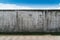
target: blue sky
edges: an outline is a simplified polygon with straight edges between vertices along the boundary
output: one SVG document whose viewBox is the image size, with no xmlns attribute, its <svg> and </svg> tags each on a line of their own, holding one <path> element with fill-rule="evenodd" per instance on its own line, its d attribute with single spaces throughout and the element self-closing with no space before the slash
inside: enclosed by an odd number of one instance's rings
<svg viewBox="0 0 60 40">
<path fill-rule="evenodd" d="M 35 5 L 39 4 L 46 5 L 58 4 L 60 3 L 59 0 L 0 0 L 0 3 L 7 3 L 11 4 L 9 3 L 14 4 L 24 4 L 31 5 L 29 4 Z"/>
<path fill-rule="evenodd" d="M 60 4 L 60 0 L 0 0 L 0 4 L 1 3 L 5 5 L 6 4 L 10 4 L 8 5 L 12 4 L 11 5 L 13 4 L 21 6 L 21 5 L 25 6 L 36 7 L 34 8 L 39 7 L 43 7 L 41 6 L 46 7 L 48 6 L 49 8 L 50 6 L 54 7 L 58 7 Z"/>
</svg>

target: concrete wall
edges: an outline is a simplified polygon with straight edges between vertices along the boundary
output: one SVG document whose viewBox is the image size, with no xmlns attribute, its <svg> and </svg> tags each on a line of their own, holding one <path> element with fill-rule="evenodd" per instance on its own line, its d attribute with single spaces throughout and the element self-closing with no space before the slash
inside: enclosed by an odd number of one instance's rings
<svg viewBox="0 0 60 40">
<path fill-rule="evenodd" d="M 0 31 L 9 31 L 13 30 L 13 26 L 14 28 L 16 24 L 16 12 L 12 11 L 0 11 Z"/>
<path fill-rule="evenodd" d="M 60 33 L 60 12 L 58 11 L 48 11 L 47 18 L 48 22 L 47 26 L 48 24 L 47 28 L 48 26 L 48 30 L 52 31 L 56 30 L 54 31 L 59 31 Z"/>
<path fill-rule="evenodd" d="M 43 31 L 43 27 L 44 27 L 44 21 L 45 19 L 44 19 L 45 16 L 44 13 L 41 11 L 38 12 L 38 11 L 20 11 L 18 12 L 18 20 L 19 20 L 19 23 L 18 24 L 19 24 L 19 27 L 22 27 L 20 29 L 22 29 L 23 31 L 37 31 L 38 32 L 38 31 Z M 22 28 L 23 28 L 23 29 Z"/>
<path fill-rule="evenodd" d="M 19 11 L 15 10 L 17 11 L 0 11 L 0 32 L 42 32 L 43 31 L 48 32 L 46 31 L 51 32 L 56 31 L 60 31 L 60 12 L 58 11 L 21 11 L 17 10 Z"/>
</svg>

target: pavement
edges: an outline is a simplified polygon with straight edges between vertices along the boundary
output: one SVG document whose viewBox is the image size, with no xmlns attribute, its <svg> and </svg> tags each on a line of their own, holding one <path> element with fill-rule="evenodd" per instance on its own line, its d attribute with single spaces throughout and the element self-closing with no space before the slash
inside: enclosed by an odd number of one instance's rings
<svg viewBox="0 0 60 40">
<path fill-rule="evenodd" d="M 53 35 L 0 35 L 0 40 L 60 40 L 60 36 L 58 35 L 59 36 Z"/>
</svg>

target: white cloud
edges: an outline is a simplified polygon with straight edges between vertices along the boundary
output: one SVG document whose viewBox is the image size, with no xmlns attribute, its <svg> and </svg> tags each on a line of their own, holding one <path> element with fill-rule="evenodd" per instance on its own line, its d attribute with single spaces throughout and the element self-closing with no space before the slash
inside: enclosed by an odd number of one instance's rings
<svg viewBox="0 0 60 40">
<path fill-rule="evenodd" d="M 30 6 L 26 5 L 28 6 L 24 5 L 22 7 L 22 5 L 10 4 L 8 4 L 0 3 L 0 9 L 60 9 L 60 3 L 58 6 L 54 5 L 53 6 L 49 5 L 51 6 L 47 5 L 41 5 L 39 6 L 40 5 L 35 5 L 31 6 L 30 4 Z"/>
<path fill-rule="evenodd" d="M 0 3 L 0 9 L 33 9 L 30 7 L 26 6 L 22 6 L 14 4 L 8 4 Z"/>
</svg>

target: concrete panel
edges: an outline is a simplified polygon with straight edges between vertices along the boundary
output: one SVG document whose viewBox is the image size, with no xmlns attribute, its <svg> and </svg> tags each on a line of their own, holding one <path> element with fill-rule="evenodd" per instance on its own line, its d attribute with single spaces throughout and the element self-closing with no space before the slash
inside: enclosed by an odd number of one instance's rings
<svg viewBox="0 0 60 40">
<path fill-rule="evenodd" d="M 14 28 L 16 24 L 16 12 L 12 11 L 0 11 L 0 32 L 8 32 L 16 30 Z"/>
<path fill-rule="evenodd" d="M 45 16 L 43 12 L 41 11 L 19 11 L 18 14 L 19 23 L 18 23 L 21 31 L 25 31 L 34 32 L 43 31 L 44 29 L 43 30 L 44 24 L 44 18 Z"/>
<path fill-rule="evenodd" d="M 59 22 L 60 24 L 60 15 L 59 17 L 60 13 L 59 11 L 48 11 L 47 18 L 48 22 L 47 20 L 47 26 L 48 24 L 47 28 L 49 32 L 52 31 L 50 32 L 58 31 L 56 32 L 60 31 L 58 30 L 60 26 Z"/>
</svg>

